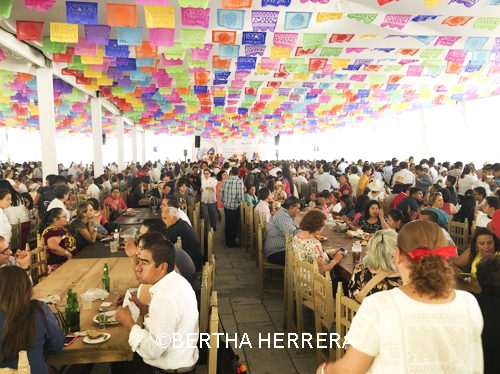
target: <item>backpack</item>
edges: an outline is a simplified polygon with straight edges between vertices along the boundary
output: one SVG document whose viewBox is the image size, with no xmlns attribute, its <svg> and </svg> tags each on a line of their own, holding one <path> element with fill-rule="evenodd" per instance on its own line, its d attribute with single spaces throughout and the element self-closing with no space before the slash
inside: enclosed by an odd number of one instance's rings
<svg viewBox="0 0 500 374">
<path fill-rule="evenodd" d="M 55 186 L 49 186 L 44 192 L 41 197 L 38 207 L 38 212 L 40 219 L 43 219 L 47 211 L 47 209 L 52 200 L 55 200 L 54 189 Z"/>
</svg>

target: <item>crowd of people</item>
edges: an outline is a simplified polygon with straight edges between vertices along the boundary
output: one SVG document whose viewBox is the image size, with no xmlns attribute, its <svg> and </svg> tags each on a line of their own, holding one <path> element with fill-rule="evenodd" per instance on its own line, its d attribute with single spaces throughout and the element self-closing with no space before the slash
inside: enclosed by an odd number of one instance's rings
<svg viewBox="0 0 500 374">
<path fill-rule="evenodd" d="M 366 255 L 346 282 L 345 293 L 362 304 L 350 330 L 353 346 L 342 360 L 320 366 L 319 372 L 331 374 L 339 372 L 406 373 L 415 371 L 481 373 L 500 372 L 500 363 L 496 356 L 498 328 L 494 312 L 500 299 L 500 240 L 497 235 L 500 225 L 500 164 L 485 163 L 478 171 L 473 164 L 438 162 L 432 158 L 415 163 L 413 158 L 375 163 L 363 161 L 267 161 L 214 157 L 207 161 L 182 163 L 162 162 L 132 163 L 121 172 L 115 163 L 108 165 L 103 175 L 94 175 L 92 165 L 73 164 L 67 171 L 60 164 L 59 175 L 44 176 L 41 163 L 3 164 L 0 185 L 0 279 L 27 278 L 8 289 L 0 286 L 0 317 L 4 326 L 23 310 L 32 310 L 24 317 L 27 324 L 44 326 L 46 345 L 40 344 L 38 334 L 28 333 L 22 340 L 14 339 L 12 330 L 4 327 L 1 344 L 1 366 L 15 367 L 17 350 L 27 349 L 30 360 L 40 360 L 40 351 L 55 354 L 62 350 L 62 337 L 45 305 L 28 300 L 9 307 L 2 298 L 14 292 L 31 295 L 30 268 L 26 252 L 10 250 L 11 225 L 21 221 L 24 244 L 31 218 L 40 217 L 40 233 L 48 249 L 48 275 L 98 240 L 114 231 L 116 217 L 145 199 L 161 209 L 161 218 L 144 220 L 138 239 L 128 239 L 125 249 L 141 286 L 132 300 L 141 312 L 134 316 L 128 308 L 119 308 L 115 318 L 130 330 L 129 344 L 135 353 L 133 363 L 112 365 L 113 372 L 124 373 L 148 369 L 176 370 L 183 367 L 185 373 L 194 373 L 198 356 L 198 349 L 158 349 L 155 340 L 158 330 L 197 333 L 200 286 L 197 274 L 204 262 L 197 236 L 186 213 L 188 208 L 199 203 L 206 230 L 222 230 L 224 244 L 230 249 L 242 245 L 238 234 L 241 202 L 251 205 L 268 224 L 264 251 L 269 262 L 285 266 L 286 233 L 293 236 L 293 247 L 302 262 L 317 263 L 320 274 L 331 272 L 336 283 L 340 280 L 336 270 L 344 257 L 339 251 L 326 252 L 318 239 L 330 217 L 342 218 L 349 226 L 370 235 Z M 468 222 L 471 239 L 470 248 L 459 254 L 447 230 L 450 222 Z M 469 275 L 481 285 L 482 293 L 470 293 L 454 290 L 454 279 Z M 91 198 L 76 207 L 71 203 L 79 193 L 87 193 Z M 302 217 L 298 228 L 295 218 L 302 208 L 312 208 Z M 174 307 L 176 324 L 165 313 Z M 103 215 L 104 206 L 110 210 L 109 221 Z M 182 249 L 174 245 L 179 236 L 182 241 Z"/>
</svg>

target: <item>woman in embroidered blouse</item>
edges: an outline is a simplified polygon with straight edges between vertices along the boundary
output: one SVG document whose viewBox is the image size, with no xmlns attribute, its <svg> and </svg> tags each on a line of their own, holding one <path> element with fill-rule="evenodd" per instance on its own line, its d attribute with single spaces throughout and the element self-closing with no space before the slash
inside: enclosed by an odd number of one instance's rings
<svg viewBox="0 0 500 374">
<path fill-rule="evenodd" d="M 444 247 L 446 242 L 442 229 L 433 222 L 422 220 L 407 223 L 398 235 L 396 250 L 393 260 L 403 281 L 403 286 L 388 291 L 375 293 L 364 300 L 353 320 L 348 333 L 348 349 L 343 359 L 321 365 L 316 374 L 361 373 L 381 374 L 392 373 L 404 374 L 415 373 L 483 373 L 483 355 L 481 343 L 481 334 L 483 327 L 483 320 L 480 308 L 474 296 L 467 292 L 454 290 L 453 271 L 447 260 L 454 255 L 456 247 Z"/>
<path fill-rule="evenodd" d="M 48 246 L 47 261 L 48 274 L 50 274 L 67 261 L 73 258 L 78 252 L 75 240 L 64 227 L 68 224 L 66 215 L 61 208 L 53 208 L 47 212 L 40 224 L 39 232 L 44 240 L 44 244 Z"/>
<path fill-rule="evenodd" d="M 319 271 L 323 276 L 327 271 L 331 271 L 335 265 L 339 263 L 343 256 L 343 255 L 337 252 L 338 250 L 330 254 L 331 260 L 329 256 L 323 249 L 321 244 L 317 238 L 323 230 L 326 220 L 326 215 L 320 210 L 312 210 L 306 213 L 300 223 L 300 227 L 301 231 L 296 234 L 293 239 L 293 247 L 295 251 L 299 251 L 299 253 L 301 260 L 313 264 L 315 259 L 317 262 Z"/>
<path fill-rule="evenodd" d="M 455 271 L 455 275 L 460 278 L 462 277 L 461 272 L 470 273 L 473 279 L 477 279 L 476 274 L 476 266 L 482 258 L 488 255 L 495 254 L 500 255 L 500 239 L 494 232 L 487 228 L 483 227 L 478 227 L 473 234 L 471 240 L 470 248 L 466 250 L 457 258 L 451 263 Z"/>
<path fill-rule="evenodd" d="M 362 228 L 363 232 L 372 234 L 379 230 L 386 229 L 390 229 L 390 228 L 384 215 L 383 209 L 381 207 L 380 202 L 375 200 L 371 200 L 366 207 L 364 213 L 356 222 Z"/>
<path fill-rule="evenodd" d="M 358 294 L 375 275 L 382 271 L 390 273 L 378 283 L 368 292 L 366 296 L 370 295 L 377 292 L 394 288 L 402 285 L 401 278 L 391 260 L 392 256 L 394 256 L 396 251 L 397 233 L 392 230 L 380 230 L 375 233 L 373 237 L 369 240 L 367 247 L 367 253 L 363 259 L 362 263 L 358 264 L 355 268 L 348 286 L 348 294 L 350 298 L 355 299 Z"/>
</svg>

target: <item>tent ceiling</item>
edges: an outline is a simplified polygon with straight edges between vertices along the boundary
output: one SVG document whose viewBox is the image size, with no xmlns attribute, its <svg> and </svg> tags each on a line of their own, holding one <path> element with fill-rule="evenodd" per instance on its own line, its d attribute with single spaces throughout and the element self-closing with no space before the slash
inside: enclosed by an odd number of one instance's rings
<svg viewBox="0 0 500 374">
<path fill-rule="evenodd" d="M 378 119 L 384 116 L 489 95 L 498 89 L 500 80 L 500 38 L 496 37 L 500 20 L 500 0 L 361 0 L 357 1 L 265 0 L 233 0 L 211 1 L 195 0 L 170 0 L 169 8 L 160 9 L 172 11 L 175 17 L 152 17 L 157 26 L 168 25 L 176 43 L 186 43 L 184 57 L 176 62 L 170 49 L 158 46 L 159 72 L 152 72 L 136 66 L 152 62 L 136 58 L 134 45 L 129 46 L 129 58 L 126 62 L 137 70 L 124 72 L 125 77 L 130 76 L 130 86 L 124 88 L 123 79 L 109 77 L 124 61 L 110 58 L 109 69 L 101 69 L 104 78 L 91 77 L 89 66 L 72 66 L 88 81 L 80 88 L 100 91 L 146 129 L 175 134 L 227 137 L 259 137 L 279 134 L 312 132 L 352 123 Z M 66 23 L 68 2 L 58 0 L 48 11 L 42 12 L 27 7 L 24 2 L 51 3 L 47 0 L 15 0 L 9 18 L 0 21 L 0 26 L 9 31 L 16 33 L 16 21 L 43 22 L 43 36 L 51 36 L 51 22 Z M 136 0 L 113 0 L 90 3 L 98 6 L 98 25 L 108 25 L 109 16 L 106 4 L 123 4 L 116 9 L 118 19 L 127 14 L 127 5 L 135 6 L 137 26 L 143 29 L 138 42 L 150 41 L 153 33 L 146 21 L 147 4 L 168 4 L 166 0 Z M 197 42 L 213 46 L 206 59 L 193 63 L 189 56 L 202 51 L 194 49 L 184 37 L 194 30 L 206 32 Z M 133 30 L 120 29 L 127 43 L 134 39 Z M 217 35 L 230 39 L 235 36 L 234 45 L 221 45 Z M 109 39 L 119 39 L 118 28 L 112 26 Z M 85 25 L 79 24 L 78 37 L 85 41 Z M 97 48 L 107 57 L 106 45 L 100 43 Z M 185 9 L 206 3 L 206 9 Z M 42 42 L 27 41 L 41 50 Z M 215 60 L 225 54 L 234 58 Z M 70 114 L 75 104 L 70 102 L 68 108 Z M 52 53 L 44 52 L 49 59 L 53 58 Z M 159 44 L 169 43 L 166 37 Z M 257 11 L 276 12 L 263 14 Z"/>
</svg>

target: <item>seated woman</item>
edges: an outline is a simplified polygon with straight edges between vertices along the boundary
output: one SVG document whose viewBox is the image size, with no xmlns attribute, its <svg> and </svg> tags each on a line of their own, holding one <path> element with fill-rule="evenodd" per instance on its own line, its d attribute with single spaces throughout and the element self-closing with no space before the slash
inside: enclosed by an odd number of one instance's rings
<svg viewBox="0 0 500 374">
<path fill-rule="evenodd" d="M 127 188 L 127 184 L 122 173 L 118 173 L 117 175 L 118 183 L 120 191 L 120 193 L 124 194 L 125 193 Z"/>
<path fill-rule="evenodd" d="M 328 271 L 330 271 L 339 263 L 343 256 L 341 253 L 333 252 L 331 260 L 328 253 L 324 251 L 320 242 L 317 238 L 323 230 L 326 220 L 326 215 L 320 210 L 311 210 L 305 214 L 300 223 L 300 227 L 301 231 L 296 234 L 293 239 L 293 247 L 294 251 L 298 251 L 302 261 L 313 264 L 315 259 L 317 261 L 319 273 L 323 275 Z"/>
<path fill-rule="evenodd" d="M 39 232 L 43 238 L 44 244 L 48 246 L 47 257 L 47 269 L 49 275 L 64 263 L 74 257 L 78 252 L 74 237 L 66 230 L 65 226 L 68 225 L 67 216 L 61 208 L 54 208 L 48 211 L 40 223 Z"/>
<path fill-rule="evenodd" d="M 252 206 L 254 209 L 257 204 L 258 204 L 259 200 L 255 194 L 255 190 L 256 190 L 255 186 L 250 186 L 247 192 L 244 196 L 244 199 L 247 204 Z"/>
<path fill-rule="evenodd" d="M 12 368 L 17 372 L 18 364 L 18 353 L 23 350 L 27 351 L 27 356 L 32 374 L 48 374 L 49 370 L 45 362 L 45 354 L 58 355 L 64 348 L 64 335 L 55 318 L 54 314 L 46 304 L 33 298 L 33 288 L 30 280 L 25 271 L 16 266 L 5 266 L 0 269 L 0 347 L 0 355 L 1 359 L 0 368 Z"/>
<path fill-rule="evenodd" d="M 330 192 L 329 200 L 330 204 L 328 207 L 328 212 L 334 214 L 338 214 L 342 208 L 342 207 L 340 203 L 340 197 L 343 195 L 338 191 L 334 191 Z"/>
<path fill-rule="evenodd" d="M 399 287 L 403 284 L 399 274 L 391 259 L 395 255 L 396 251 L 397 234 L 393 229 L 377 231 L 369 241 L 367 247 L 367 252 L 362 262 L 355 267 L 350 281 L 348 287 L 348 293 L 349 297 L 361 303 L 365 297 L 377 292 Z"/>
<path fill-rule="evenodd" d="M 473 234 L 471 240 L 470 248 L 466 250 L 457 258 L 451 263 L 455 271 L 455 275 L 460 278 L 462 273 L 471 274 L 472 279 L 477 279 L 476 273 L 477 269 L 477 265 L 483 257 L 492 254 L 500 254 L 500 239 L 494 232 L 487 228 L 483 227 L 478 227 Z"/>
<path fill-rule="evenodd" d="M 173 172 L 171 171 L 167 171 L 162 179 L 163 186 L 158 186 L 162 192 L 163 196 L 166 195 L 174 195 L 176 191 L 175 177 Z"/>
<path fill-rule="evenodd" d="M 384 184 L 383 182 L 377 179 L 375 179 L 368 185 L 368 189 L 371 191 L 366 195 L 371 199 L 369 200 L 375 200 L 381 202 L 379 203 L 384 203 L 388 196 L 385 192 L 382 191 Z"/>
<path fill-rule="evenodd" d="M 429 194 L 427 202 L 428 207 L 424 209 L 430 209 L 434 211 L 438 214 L 438 224 L 441 228 L 446 229 L 446 226 L 449 220 L 449 215 L 440 208 L 442 208 L 444 203 L 443 199 L 442 194 L 438 192 L 438 193 Z"/>
<path fill-rule="evenodd" d="M 94 211 L 93 220 L 94 222 L 98 223 L 97 233 L 103 235 L 108 235 L 109 233 L 105 225 L 107 222 L 106 218 L 105 218 L 100 209 L 99 203 L 98 203 L 97 199 L 92 198 L 88 198 L 87 202 L 91 203 Z"/>
<path fill-rule="evenodd" d="M 355 214 L 353 221 L 357 221 L 363 214 L 366 209 L 367 206 L 370 201 L 369 197 L 365 195 L 360 195 L 362 196 L 357 196 L 354 208 Z"/>
<path fill-rule="evenodd" d="M 94 211 L 92 203 L 87 201 L 79 205 L 77 211 L 77 218 L 70 223 L 69 230 L 70 234 L 75 238 L 78 251 L 80 251 L 89 244 L 94 243 L 105 235 L 97 234 L 99 222 L 97 220 L 93 222 L 94 215 Z"/>
<path fill-rule="evenodd" d="M 127 206 L 123 200 L 120 196 L 120 192 L 119 188 L 115 187 L 111 189 L 111 195 L 107 197 L 104 201 L 104 205 L 109 207 L 110 211 L 115 213 L 113 214 L 116 218 L 117 217 L 127 210 Z M 111 219 L 111 212 L 110 214 L 110 221 Z"/>
<path fill-rule="evenodd" d="M 481 343 L 481 335 L 483 324 L 480 308 L 475 298 L 467 292 L 454 290 L 453 272 L 448 263 L 448 258 L 453 255 L 453 248 L 444 247 L 445 239 L 441 229 L 435 223 L 422 220 L 407 223 L 398 235 L 396 251 L 394 261 L 404 285 L 388 291 L 376 293 L 365 299 L 354 318 L 349 330 L 350 345 L 344 357 L 337 361 L 323 364 L 316 373 L 334 374 L 339 373 L 442 373 L 446 372 L 483 373 L 483 357 Z M 460 340 L 459 336 L 467 336 Z"/>
<path fill-rule="evenodd" d="M 500 328 L 498 321 L 498 311 L 500 308 L 500 256 L 488 255 L 481 259 L 477 266 L 477 279 L 482 293 L 476 293 L 472 292 L 472 294 L 477 300 L 483 316 L 484 326 L 481 337 L 482 341 L 484 361 L 484 374 L 495 374 L 500 373 L 500 356 L 498 355 Z"/>
<path fill-rule="evenodd" d="M 392 209 L 388 214 L 388 219 L 387 223 L 391 229 L 396 231 L 398 233 L 401 229 L 403 226 L 405 222 L 405 218 L 403 213 L 398 209 Z"/>
<path fill-rule="evenodd" d="M 276 183 L 274 185 L 275 190 L 273 195 L 273 199 L 275 202 L 275 203 L 279 202 L 280 204 L 284 204 L 283 203 L 287 197 L 287 195 L 285 191 L 284 190 L 284 186 L 282 182 L 278 181 L 276 181 Z"/>
<path fill-rule="evenodd" d="M 348 195 L 342 195 L 340 198 L 340 204 L 342 209 L 340 210 L 339 215 L 341 217 L 345 216 L 350 220 L 352 221 L 354 219 L 355 215 L 354 205 L 353 205 L 351 197 Z"/>
<path fill-rule="evenodd" d="M 458 211 L 455 205 L 454 205 L 449 202 L 451 198 L 451 196 L 450 191 L 446 188 L 442 188 L 435 192 L 441 193 L 443 198 L 443 205 L 441 209 L 446 212 L 449 216 L 451 216 L 457 213 Z"/>
<path fill-rule="evenodd" d="M 476 202 L 474 197 L 469 195 L 462 197 L 462 205 L 459 211 L 455 215 L 451 216 L 451 220 L 455 222 L 465 223 L 466 219 L 468 223 L 469 236 L 470 235 L 475 217 L 475 212 Z"/>
<path fill-rule="evenodd" d="M 384 213 L 382 208 L 380 202 L 376 200 L 371 200 L 367 205 L 363 214 L 356 222 L 362 228 L 363 232 L 371 234 L 379 230 L 386 229 L 390 229 L 387 223 L 387 219 L 384 217 Z"/>
</svg>

